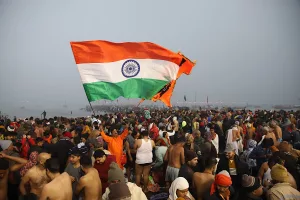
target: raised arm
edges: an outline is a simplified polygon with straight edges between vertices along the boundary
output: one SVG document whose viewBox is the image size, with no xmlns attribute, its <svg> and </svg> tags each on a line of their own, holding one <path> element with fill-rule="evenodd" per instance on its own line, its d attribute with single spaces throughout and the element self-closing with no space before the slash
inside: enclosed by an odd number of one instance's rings
<svg viewBox="0 0 300 200">
<path fill-rule="evenodd" d="M 100 133 L 102 137 L 105 142 L 110 143 L 112 140 L 112 138 L 108 136 L 104 133 L 103 128 L 102 126 L 99 127 Z"/>
<path fill-rule="evenodd" d="M 0 154 L 0 158 L 4 158 L 8 160 L 10 160 L 16 162 L 16 164 L 15 164 L 12 166 L 11 166 L 9 170 L 12 171 L 16 171 L 23 167 L 28 161 L 28 160 L 18 157 L 11 156 L 1 153 Z"/>
<path fill-rule="evenodd" d="M 127 137 L 128 133 L 129 124 L 126 124 L 124 128 L 124 130 L 122 134 L 120 136 L 123 141 L 126 137 Z"/>
<path fill-rule="evenodd" d="M 123 141 L 127 136 L 128 134 L 128 129 L 125 129 L 120 136 Z"/>
</svg>

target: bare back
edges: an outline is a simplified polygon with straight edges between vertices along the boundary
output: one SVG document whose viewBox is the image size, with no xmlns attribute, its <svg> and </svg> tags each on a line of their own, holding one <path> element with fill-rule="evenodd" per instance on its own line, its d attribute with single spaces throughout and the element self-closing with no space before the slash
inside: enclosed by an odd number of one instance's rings
<svg viewBox="0 0 300 200">
<path fill-rule="evenodd" d="M 211 186 L 214 181 L 214 175 L 206 173 L 202 173 L 196 172 L 193 176 L 193 183 L 195 190 L 196 188 L 197 198 L 195 199 L 200 200 L 202 200 L 203 197 L 206 192 L 209 191 L 209 190 Z"/>
<path fill-rule="evenodd" d="M 184 164 L 184 149 L 181 145 L 175 144 L 169 148 L 168 157 L 168 166 L 180 169 L 182 164 Z"/>
<path fill-rule="evenodd" d="M 44 199 L 51 200 L 72 200 L 72 193 L 73 195 L 72 188 L 72 184 L 70 176 L 69 177 L 68 173 L 65 172 L 63 173 L 54 179 L 49 183 L 44 186 L 41 197 L 43 197 L 42 200 Z"/>
<path fill-rule="evenodd" d="M 90 168 L 88 173 L 80 179 L 79 183 L 83 189 L 84 191 L 84 200 L 101 200 L 102 198 L 102 187 L 100 178 L 97 170 L 93 168 Z"/>
</svg>

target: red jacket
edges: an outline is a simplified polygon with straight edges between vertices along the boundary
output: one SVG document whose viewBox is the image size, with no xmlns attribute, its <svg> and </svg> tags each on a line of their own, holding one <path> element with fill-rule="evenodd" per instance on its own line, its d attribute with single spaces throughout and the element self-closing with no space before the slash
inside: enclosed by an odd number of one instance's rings
<svg viewBox="0 0 300 200">
<path fill-rule="evenodd" d="M 35 145 L 35 141 L 31 138 L 27 139 L 26 138 L 22 138 L 21 145 L 22 143 L 21 150 L 20 156 L 23 158 L 27 158 L 26 159 L 31 155 L 28 155 L 28 154 L 30 147 L 30 146 Z"/>
</svg>

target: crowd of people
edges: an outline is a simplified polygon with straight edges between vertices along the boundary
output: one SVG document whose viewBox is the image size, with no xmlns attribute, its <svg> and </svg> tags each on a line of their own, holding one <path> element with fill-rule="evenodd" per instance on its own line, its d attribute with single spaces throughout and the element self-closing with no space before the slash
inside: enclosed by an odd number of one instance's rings
<svg viewBox="0 0 300 200">
<path fill-rule="evenodd" d="M 87 117 L 70 118 L 58 117 L 40 119 L 31 117 L 23 119 L 0 119 L 0 200 L 72 200 L 118 200 L 168 199 L 168 200 L 300 200 L 300 111 L 232 110 L 221 111 L 217 110 L 192 110 L 186 109 L 172 110 L 146 109 L 142 111 L 130 111 Z"/>
</svg>

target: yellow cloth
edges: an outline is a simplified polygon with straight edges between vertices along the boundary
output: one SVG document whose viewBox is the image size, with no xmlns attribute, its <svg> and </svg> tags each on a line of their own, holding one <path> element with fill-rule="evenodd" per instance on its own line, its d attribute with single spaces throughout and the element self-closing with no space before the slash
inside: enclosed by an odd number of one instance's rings
<svg viewBox="0 0 300 200">
<path fill-rule="evenodd" d="M 229 160 L 229 168 L 236 168 L 236 164 L 235 164 L 234 160 Z"/>
<path fill-rule="evenodd" d="M 82 133 L 85 134 L 90 134 L 91 132 L 91 130 L 89 126 L 87 125 L 85 125 Z"/>
<path fill-rule="evenodd" d="M 286 168 L 283 166 L 279 164 L 275 164 L 272 168 L 271 171 L 271 175 L 272 179 L 280 182 L 287 182 L 289 178 L 289 176 Z"/>
<path fill-rule="evenodd" d="M 236 165 L 234 160 L 229 160 L 229 174 L 232 175 L 237 175 Z"/>
</svg>

